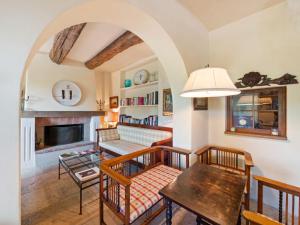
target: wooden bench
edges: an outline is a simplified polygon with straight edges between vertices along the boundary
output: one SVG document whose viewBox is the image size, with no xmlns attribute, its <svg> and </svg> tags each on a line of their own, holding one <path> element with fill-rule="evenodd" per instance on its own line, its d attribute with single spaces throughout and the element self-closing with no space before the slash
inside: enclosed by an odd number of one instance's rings
<svg viewBox="0 0 300 225">
<path fill-rule="evenodd" d="M 131 224 L 142 216 L 146 214 L 144 224 L 148 223 L 163 211 L 165 208 L 164 204 L 159 204 L 163 198 L 158 194 L 159 190 L 174 180 L 185 168 L 189 167 L 189 157 L 190 151 L 183 149 L 165 146 L 157 146 L 109 160 L 103 162 L 100 168 L 100 224 L 105 224 L 104 219 L 104 204 L 126 225 Z"/>
<path fill-rule="evenodd" d="M 139 151 L 151 147 L 161 145 L 168 146 L 172 146 L 172 128 L 166 127 L 154 126 L 142 125 L 138 124 L 118 123 L 117 127 L 113 128 L 104 128 L 96 129 L 97 135 L 97 146 L 101 151 L 105 151 L 116 156 L 124 155 Z"/>
</svg>

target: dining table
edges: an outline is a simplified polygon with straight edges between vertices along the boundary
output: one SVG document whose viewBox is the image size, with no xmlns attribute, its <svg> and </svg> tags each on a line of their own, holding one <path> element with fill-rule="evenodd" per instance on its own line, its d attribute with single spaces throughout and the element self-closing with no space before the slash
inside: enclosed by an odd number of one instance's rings
<svg viewBox="0 0 300 225">
<path fill-rule="evenodd" d="M 196 221 L 197 225 L 204 224 L 235 225 L 241 223 L 240 213 L 246 181 L 245 175 L 235 174 L 210 165 L 203 164 L 197 162 L 188 168 L 173 181 L 159 191 L 159 194 L 164 197 L 166 206 L 166 225 L 172 225 L 172 203 L 174 203 L 181 207 L 182 207 L 196 215 Z"/>
</svg>

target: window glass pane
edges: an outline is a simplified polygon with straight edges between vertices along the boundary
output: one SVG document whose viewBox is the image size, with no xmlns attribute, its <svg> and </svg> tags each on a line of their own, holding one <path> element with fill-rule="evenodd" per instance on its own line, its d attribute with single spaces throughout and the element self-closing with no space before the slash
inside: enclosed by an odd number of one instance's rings
<svg viewBox="0 0 300 225">
<path fill-rule="evenodd" d="M 278 129 L 278 110 L 279 106 L 278 99 L 278 91 L 270 90 L 263 90 L 257 94 L 258 98 L 258 111 L 255 116 L 255 128 L 260 129 L 267 129 L 269 130 L 274 129 Z"/>
<path fill-rule="evenodd" d="M 233 113 L 233 123 L 234 127 L 239 128 L 253 128 L 253 95 L 251 94 L 240 94 L 242 95 L 234 96 L 233 99 L 233 104 L 234 108 Z"/>
<path fill-rule="evenodd" d="M 239 95 L 233 96 L 233 101 L 234 111 L 243 111 L 247 110 L 248 111 L 252 111 L 253 103 L 253 95 L 251 94 L 241 94 Z"/>
<path fill-rule="evenodd" d="M 265 129 L 269 130 L 274 129 L 278 129 L 278 110 L 279 106 L 278 99 L 278 91 L 270 90 L 264 89 L 266 90 L 257 90 L 252 92 L 246 92 L 241 94 L 237 96 L 233 96 L 233 126 L 237 128 L 246 128 Z"/>
<path fill-rule="evenodd" d="M 252 89 L 242 90 L 240 95 L 228 97 L 227 105 L 228 109 L 228 113 L 226 126 L 226 130 L 230 132 L 242 133 L 246 133 L 265 136 L 268 135 L 286 137 L 286 102 L 286 87 L 269 87 L 271 88 Z"/>
<path fill-rule="evenodd" d="M 259 110 L 278 110 L 279 106 L 278 99 L 278 92 L 276 91 L 263 91 L 259 93 L 258 92 L 259 102 Z"/>
<path fill-rule="evenodd" d="M 269 130 L 274 129 L 278 129 L 278 112 L 273 112 L 259 111 L 255 113 L 255 128 L 258 129 L 267 129 Z"/>
<path fill-rule="evenodd" d="M 253 120 L 252 111 L 241 111 L 237 112 L 234 112 L 234 117 L 233 124 L 234 122 L 234 127 L 239 128 L 253 128 Z"/>
</svg>

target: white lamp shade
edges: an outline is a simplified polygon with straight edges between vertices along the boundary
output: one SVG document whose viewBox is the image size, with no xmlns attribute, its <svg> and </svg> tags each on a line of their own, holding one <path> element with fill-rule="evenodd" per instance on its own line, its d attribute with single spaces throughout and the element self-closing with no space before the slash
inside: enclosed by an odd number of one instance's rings
<svg viewBox="0 0 300 225">
<path fill-rule="evenodd" d="M 200 69 L 193 72 L 190 75 L 181 94 L 182 97 L 217 97 L 235 95 L 240 94 L 240 90 L 235 87 L 228 74 L 226 70 L 221 68 L 203 68 L 205 69 Z"/>
</svg>

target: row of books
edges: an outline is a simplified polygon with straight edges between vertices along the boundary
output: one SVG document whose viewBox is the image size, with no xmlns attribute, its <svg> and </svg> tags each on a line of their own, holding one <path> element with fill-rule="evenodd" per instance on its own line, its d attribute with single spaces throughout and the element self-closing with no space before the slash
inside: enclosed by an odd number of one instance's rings
<svg viewBox="0 0 300 225">
<path fill-rule="evenodd" d="M 123 123 L 140 124 L 152 126 L 158 126 L 158 116 L 156 115 L 152 115 L 147 117 L 143 119 L 140 119 L 134 118 L 131 116 L 125 114 L 121 114 L 119 117 L 119 122 Z"/>
<path fill-rule="evenodd" d="M 149 93 L 144 97 L 138 97 L 126 98 L 122 98 L 120 101 L 120 106 L 125 106 L 142 105 L 157 105 L 158 103 L 158 91 L 154 91 L 154 92 Z"/>
</svg>

